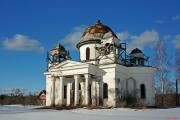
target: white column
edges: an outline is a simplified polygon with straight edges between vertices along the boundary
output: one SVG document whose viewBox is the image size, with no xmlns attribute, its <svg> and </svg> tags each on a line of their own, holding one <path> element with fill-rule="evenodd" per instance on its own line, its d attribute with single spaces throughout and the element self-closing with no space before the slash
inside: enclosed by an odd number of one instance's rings
<svg viewBox="0 0 180 120">
<path fill-rule="evenodd" d="M 67 88 L 67 105 L 69 106 L 71 102 L 71 97 L 70 99 L 71 95 L 71 83 L 68 83 Z"/>
<path fill-rule="evenodd" d="M 96 104 L 99 105 L 99 83 L 96 81 L 95 85 L 96 83 L 96 93 L 97 99 Z"/>
<path fill-rule="evenodd" d="M 75 75 L 74 77 L 75 81 L 75 99 L 74 104 L 75 106 L 79 104 L 79 78 L 80 76 L 79 75 Z"/>
<path fill-rule="evenodd" d="M 52 81 L 51 90 L 52 90 L 51 95 L 51 105 L 55 105 L 55 79 L 56 78 L 52 77 Z"/>
<path fill-rule="evenodd" d="M 89 95 L 89 87 L 90 79 L 90 75 L 86 74 L 84 75 L 85 77 L 85 104 L 88 105 L 90 100 Z"/>
<path fill-rule="evenodd" d="M 64 101 L 64 84 L 63 83 L 64 77 L 60 77 L 60 105 L 63 105 Z"/>
<path fill-rule="evenodd" d="M 96 92 L 96 81 L 93 79 L 91 83 L 92 87 L 92 105 L 96 105 L 96 97 L 97 99 Z"/>
</svg>

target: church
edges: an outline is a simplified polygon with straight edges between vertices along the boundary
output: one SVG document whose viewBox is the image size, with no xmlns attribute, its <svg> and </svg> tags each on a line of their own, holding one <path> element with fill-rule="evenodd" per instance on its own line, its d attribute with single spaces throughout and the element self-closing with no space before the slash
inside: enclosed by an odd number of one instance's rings
<svg viewBox="0 0 180 120">
<path fill-rule="evenodd" d="M 99 19 L 96 23 L 88 27 L 82 34 L 81 40 L 79 42 L 76 46 L 79 51 L 79 61 L 72 61 L 68 51 L 60 44 L 53 47 L 47 54 L 47 69 L 44 73 L 46 77 L 46 106 L 57 105 L 69 106 L 71 105 L 75 106 L 82 105 L 98 105 L 112 107 L 116 107 L 118 103 L 125 100 L 129 97 L 132 98 L 136 98 L 137 101 L 145 105 L 152 106 L 155 104 L 154 77 L 155 68 L 149 65 L 149 58 L 139 49 L 135 47 L 128 55 L 126 52 L 126 43 L 121 43 L 121 41 L 108 26 L 102 24 Z"/>
</svg>

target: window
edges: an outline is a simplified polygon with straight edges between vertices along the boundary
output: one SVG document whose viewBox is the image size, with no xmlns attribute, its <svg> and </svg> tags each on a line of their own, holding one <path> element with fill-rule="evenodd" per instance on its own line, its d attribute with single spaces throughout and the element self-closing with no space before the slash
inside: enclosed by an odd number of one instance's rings
<svg viewBox="0 0 180 120">
<path fill-rule="evenodd" d="M 89 89 L 88 87 L 89 91 L 89 97 L 91 101 L 91 84 L 89 84 Z"/>
<path fill-rule="evenodd" d="M 68 86 L 64 85 L 64 99 L 68 98 L 67 97 L 67 87 Z"/>
<path fill-rule="evenodd" d="M 90 58 L 90 48 L 88 46 L 86 49 L 86 60 L 89 60 Z"/>
<path fill-rule="evenodd" d="M 107 43 L 106 42 L 105 47 L 106 48 L 105 53 L 106 55 L 110 53 L 110 45 L 111 44 Z"/>
<path fill-rule="evenodd" d="M 104 83 L 103 88 L 103 96 L 104 100 L 106 98 L 108 98 L 108 87 L 107 83 Z"/>
<path fill-rule="evenodd" d="M 146 94 L 145 85 L 143 84 L 140 85 L 141 95 L 141 99 L 145 99 L 146 98 Z"/>
<path fill-rule="evenodd" d="M 81 84 L 79 82 L 79 90 L 81 90 Z"/>
</svg>

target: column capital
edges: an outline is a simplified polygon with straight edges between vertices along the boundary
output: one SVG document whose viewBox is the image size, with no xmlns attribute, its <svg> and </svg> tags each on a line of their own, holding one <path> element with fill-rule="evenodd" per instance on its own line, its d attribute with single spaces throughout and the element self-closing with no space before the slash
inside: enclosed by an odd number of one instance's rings
<svg viewBox="0 0 180 120">
<path fill-rule="evenodd" d="M 75 80 L 80 78 L 80 75 L 74 75 L 74 78 Z"/>
<path fill-rule="evenodd" d="M 65 77 L 64 76 L 60 76 L 59 78 L 60 80 L 64 80 Z"/>
<path fill-rule="evenodd" d="M 88 79 L 92 76 L 90 74 L 84 74 L 85 79 Z"/>
<path fill-rule="evenodd" d="M 51 77 L 50 79 L 51 81 L 55 81 L 57 79 L 55 77 Z"/>
</svg>

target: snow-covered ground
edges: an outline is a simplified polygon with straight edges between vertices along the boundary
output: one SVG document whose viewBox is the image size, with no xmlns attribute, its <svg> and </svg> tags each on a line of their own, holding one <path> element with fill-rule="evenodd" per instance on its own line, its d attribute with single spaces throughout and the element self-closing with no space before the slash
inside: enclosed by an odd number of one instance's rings
<svg viewBox="0 0 180 120">
<path fill-rule="evenodd" d="M 33 109 L 36 107 L 34 106 L 24 106 L 16 105 L 12 105 L 10 106 L 0 106 L 0 120 L 180 120 L 180 108 L 159 109 L 149 109 L 137 110 L 125 108 L 104 109 L 99 109 L 91 110 L 80 108 L 82 109 L 66 110 L 59 110 L 61 111 L 55 110 Z"/>
</svg>

